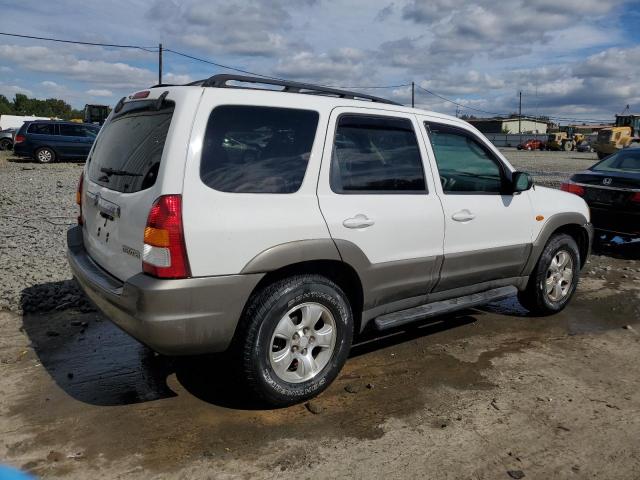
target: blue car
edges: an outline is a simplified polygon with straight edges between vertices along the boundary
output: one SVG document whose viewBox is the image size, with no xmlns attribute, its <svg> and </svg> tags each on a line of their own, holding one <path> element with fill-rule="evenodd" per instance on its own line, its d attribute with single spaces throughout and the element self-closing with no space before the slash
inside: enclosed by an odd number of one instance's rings
<svg viewBox="0 0 640 480">
<path fill-rule="evenodd" d="M 26 121 L 16 134 L 14 142 L 14 153 L 19 156 L 30 157 L 41 163 L 49 163 L 64 159 L 85 160 L 100 129 L 97 125 L 57 121 Z"/>
</svg>

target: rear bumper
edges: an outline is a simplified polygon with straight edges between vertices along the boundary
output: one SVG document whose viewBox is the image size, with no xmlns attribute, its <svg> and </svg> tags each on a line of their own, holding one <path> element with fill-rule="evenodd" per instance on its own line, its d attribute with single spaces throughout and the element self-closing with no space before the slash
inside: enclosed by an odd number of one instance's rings
<svg viewBox="0 0 640 480">
<path fill-rule="evenodd" d="M 592 222 L 596 230 L 621 235 L 636 236 L 640 235 L 640 211 L 636 212 L 627 212 L 614 208 L 601 208 L 590 206 Z"/>
<path fill-rule="evenodd" d="M 68 248 L 67 252 L 69 263 L 75 277 L 87 295 L 109 319 L 129 334 L 154 350 L 167 355 L 185 355 L 225 351 L 230 344 L 246 301 L 263 274 L 233 275 L 172 280 L 161 280 L 140 273 L 122 283 L 93 262 L 84 248 L 81 227 L 72 227 L 67 234 Z"/>
<path fill-rule="evenodd" d="M 33 152 L 33 150 L 26 142 L 23 142 L 19 143 L 14 143 L 13 148 L 14 154 L 18 156 L 28 157 L 32 156 Z"/>
</svg>

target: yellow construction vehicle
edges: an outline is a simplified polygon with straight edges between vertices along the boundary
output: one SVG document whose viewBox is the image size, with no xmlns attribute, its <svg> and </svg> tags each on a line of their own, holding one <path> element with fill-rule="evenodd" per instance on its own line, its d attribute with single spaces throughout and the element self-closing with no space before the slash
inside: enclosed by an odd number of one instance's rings
<svg viewBox="0 0 640 480">
<path fill-rule="evenodd" d="M 585 138 L 584 134 L 578 133 L 573 133 L 574 131 L 572 127 L 567 130 L 551 133 L 549 134 L 546 146 L 548 150 L 557 150 L 572 151 L 576 149 L 577 145 L 581 143 Z"/>
<path fill-rule="evenodd" d="M 640 131 L 640 114 L 627 114 L 623 115 L 616 115 L 615 126 L 604 128 L 599 131 L 595 145 L 595 149 L 599 158 L 601 159 L 621 149 L 626 147 L 631 143 L 635 141 L 639 141 Z"/>
</svg>

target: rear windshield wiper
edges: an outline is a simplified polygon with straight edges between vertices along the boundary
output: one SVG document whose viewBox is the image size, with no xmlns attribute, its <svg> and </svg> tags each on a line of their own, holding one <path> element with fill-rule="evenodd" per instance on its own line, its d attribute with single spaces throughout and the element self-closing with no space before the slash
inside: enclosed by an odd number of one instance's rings
<svg viewBox="0 0 640 480">
<path fill-rule="evenodd" d="M 120 176 L 142 176 L 142 174 L 140 173 L 130 172 L 125 170 L 121 170 L 109 168 L 108 167 L 104 167 L 100 169 L 100 171 L 108 176 L 113 176 L 111 175 Z"/>
</svg>

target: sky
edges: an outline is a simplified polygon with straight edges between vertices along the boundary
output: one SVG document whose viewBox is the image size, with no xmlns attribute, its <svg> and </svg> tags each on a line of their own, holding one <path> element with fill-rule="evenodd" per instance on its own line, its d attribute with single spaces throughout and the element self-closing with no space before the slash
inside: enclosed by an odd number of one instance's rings
<svg viewBox="0 0 640 480">
<path fill-rule="evenodd" d="M 71 1 L 0 0 L 0 32 L 93 42 L 125 44 L 169 49 L 218 63 L 266 75 L 354 89 L 409 104 L 412 90 L 405 84 L 416 83 L 416 106 L 443 113 L 491 116 L 481 111 L 508 115 L 518 110 L 518 93 L 522 92 L 523 115 L 547 115 L 570 124 L 573 120 L 610 121 L 628 105 L 640 112 L 640 0 L 208 0 L 97 0 Z M 151 51 L 76 45 L 0 36 L 0 93 L 12 98 L 18 92 L 39 98 L 61 98 L 78 108 L 87 103 L 114 104 L 124 95 L 157 83 L 157 53 Z M 164 51 L 164 83 L 184 83 L 229 71 Z M 460 107 L 422 89 L 458 103 Z"/>
</svg>

